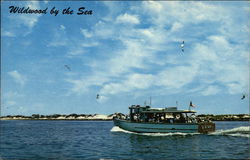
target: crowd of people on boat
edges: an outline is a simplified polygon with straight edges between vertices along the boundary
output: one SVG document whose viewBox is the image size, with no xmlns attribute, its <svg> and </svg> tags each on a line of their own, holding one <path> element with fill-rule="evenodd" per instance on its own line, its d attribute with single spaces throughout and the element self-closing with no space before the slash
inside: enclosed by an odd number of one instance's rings
<svg viewBox="0 0 250 160">
<path fill-rule="evenodd" d="M 200 118 L 195 116 L 195 114 L 192 114 L 188 116 L 186 116 L 182 113 L 177 113 L 179 114 L 171 114 L 167 115 L 159 114 L 137 114 L 131 115 L 134 117 L 128 116 L 130 115 L 125 115 L 121 117 L 116 117 L 120 119 L 128 120 L 136 122 L 143 122 L 160 123 L 197 123 L 206 121 L 210 121 L 206 119 L 202 119 Z"/>
</svg>

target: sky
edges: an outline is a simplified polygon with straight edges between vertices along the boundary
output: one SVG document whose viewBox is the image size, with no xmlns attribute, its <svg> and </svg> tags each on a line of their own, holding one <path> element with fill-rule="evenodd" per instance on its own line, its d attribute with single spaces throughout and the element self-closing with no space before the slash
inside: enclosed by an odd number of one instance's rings
<svg viewBox="0 0 250 160">
<path fill-rule="evenodd" d="M 3 1 L 1 5 L 1 115 L 64 114 L 111 114 L 117 112 L 128 114 L 128 106 L 135 104 L 143 105 L 149 103 L 151 96 L 151 106 L 159 108 L 176 106 L 180 109 L 188 109 L 190 100 L 195 106 L 194 110 L 201 114 L 249 114 L 249 97 L 250 23 L 250 7 L 249 2 L 203 1 L 196 2 L 166 1 L 142 1 L 138 2 L 126 1 L 95 1 L 91 2 L 71 1 L 66 2 L 60 1 Z M 9 6 L 23 7 L 33 9 L 47 9 L 47 14 L 26 14 L 10 13 Z M 78 15 L 78 10 L 81 6 L 87 10 L 92 10 L 92 15 Z M 62 14 L 63 9 L 69 8 L 74 11 L 72 15 Z M 50 10 L 54 7 L 59 10 L 58 15 L 50 14 Z M 184 40 L 184 51 L 182 51 L 181 45 Z M 243 94 L 247 95 L 245 99 L 241 99 Z"/>
</svg>

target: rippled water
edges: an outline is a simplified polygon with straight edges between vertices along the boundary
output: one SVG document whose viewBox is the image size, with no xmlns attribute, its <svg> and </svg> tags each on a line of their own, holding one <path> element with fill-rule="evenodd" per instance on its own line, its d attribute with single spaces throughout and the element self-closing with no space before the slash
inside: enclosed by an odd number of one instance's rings
<svg viewBox="0 0 250 160">
<path fill-rule="evenodd" d="M 200 134 L 185 134 L 181 133 L 161 134 L 138 134 L 125 131 L 117 127 L 113 127 L 113 123 L 105 121 L 40 121 L 17 120 L 13 121 L 0 121 L 0 159 L 68 159 L 72 160 L 77 159 L 160 159 L 250 159 L 250 133 L 249 122 L 216 122 L 216 132 L 208 135 Z"/>
</svg>

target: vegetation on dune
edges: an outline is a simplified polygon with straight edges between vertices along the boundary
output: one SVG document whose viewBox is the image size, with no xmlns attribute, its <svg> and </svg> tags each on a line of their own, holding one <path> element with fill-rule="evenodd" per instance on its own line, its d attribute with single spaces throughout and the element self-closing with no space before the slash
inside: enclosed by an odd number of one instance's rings
<svg viewBox="0 0 250 160">
<path fill-rule="evenodd" d="M 214 121 L 250 121 L 250 115 L 248 114 L 226 114 L 220 115 L 206 114 L 208 115 L 204 114 L 199 115 L 197 116 L 201 118 L 206 118 L 211 120 Z"/>
<path fill-rule="evenodd" d="M 108 115 L 102 115 L 102 117 L 98 117 L 98 114 L 77 114 L 73 113 L 68 115 L 62 114 L 45 115 L 35 114 L 30 115 L 32 116 L 14 115 L 9 115 L 0 117 L 0 119 L 18 119 L 37 120 L 60 120 L 58 119 L 65 120 L 75 120 L 73 119 L 80 120 L 112 120 L 113 117 L 116 116 L 118 117 L 125 116 L 124 114 L 120 113 L 116 113 Z M 221 115 L 205 114 L 197 115 L 197 117 L 204 119 L 208 119 L 214 121 L 250 121 L 250 114 L 225 114 Z"/>
</svg>

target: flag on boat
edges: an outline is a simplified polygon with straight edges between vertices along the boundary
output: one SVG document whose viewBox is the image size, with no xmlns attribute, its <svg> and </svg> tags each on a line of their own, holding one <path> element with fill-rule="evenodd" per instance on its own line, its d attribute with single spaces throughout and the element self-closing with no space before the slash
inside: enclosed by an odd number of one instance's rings
<svg viewBox="0 0 250 160">
<path fill-rule="evenodd" d="M 192 101 L 190 101 L 190 105 L 188 106 L 192 107 L 194 107 L 196 106 L 192 104 Z"/>
</svg>

